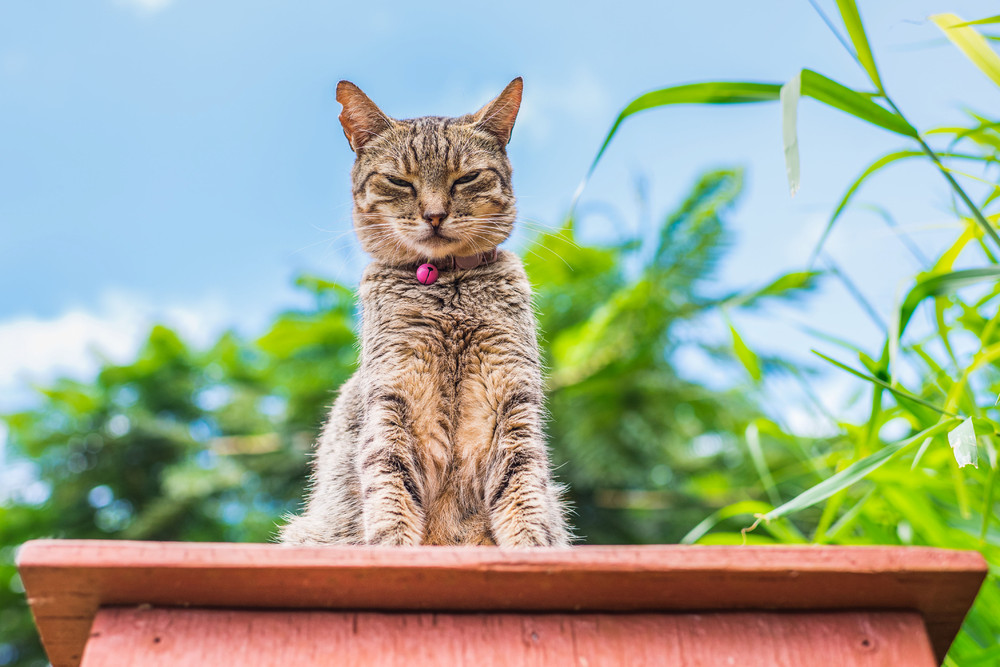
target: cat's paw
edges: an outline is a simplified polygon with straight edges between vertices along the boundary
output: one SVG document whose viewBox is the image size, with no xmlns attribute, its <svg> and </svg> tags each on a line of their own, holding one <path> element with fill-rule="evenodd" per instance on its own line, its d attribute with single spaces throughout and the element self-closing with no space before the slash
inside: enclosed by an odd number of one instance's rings
<svg viewBox="0 0 1000 667">
<path fill-rule="evenodd" d="M 293 546 L 317 546 L 337 544 L 362 544 L 362 539 L 357 530 L 344 530 L 342 526 L 338 528 L 328 522 L 324 522 L 307 515 L 288 517 L 288 523 L 278 529 L 277 541 L 283 544 Z"/>
<path fill-rule="evenodd" d="M 518 511 L 509 511 L 506 516 L 499 516 L 495 522 L 493 531 L 497 546 L 508 548 L 551 547 L 568 547 L 570 543 L 570 537 L 564 526 L 559 521 L 532 520 L 520 515 Z"/>
<path fill-rule="evenodd" d="M 303 516 L 288 517 L 288 523 L 280 527 L 278 532 L 277 539 L 281 544 L 303 546 L 323 544 L 322 536 L 322 532 L 314 522 L 310 522 L 307 517 Z"/>
<path fill-rule="evenodd" d="M 366 528 L 365 535 L 365 543 L 372 546 L 416 546 L 421 544 L 422 534 L 416 527 L 404 521 L 383 521 Z"/>
</svg>

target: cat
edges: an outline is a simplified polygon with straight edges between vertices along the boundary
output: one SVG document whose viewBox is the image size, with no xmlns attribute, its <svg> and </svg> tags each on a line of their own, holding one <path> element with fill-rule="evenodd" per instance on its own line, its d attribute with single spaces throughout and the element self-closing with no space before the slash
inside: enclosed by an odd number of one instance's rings
<svg viewBox="0 0 1000 667">
<path fill-rule="evenodd" d="M 342 80 L 336 89 L 342 127 L 356 158 L 352 171 L 353 224 L 362 248 L 373 258 L 360 280 L 361 348 L 359 369 L 342 387 L 317 442 L 306 508 L 280 529 L 280 541 L 290 544 L 447 545 L 497 545 L 501 547 L 568 546 L 571 540 L 561 488 L 553 479 L 544 434 L 543 384 L 530 286 L 518 256 L 496 247 L 512 233 L 516 212 L 507 147 L 521 101 L 523 81 L 517 77 L 494 99 L 477 112 L 456 118 L 428 117 L 399 121 L 386 116 L 356 85 Z"/>
</svg>

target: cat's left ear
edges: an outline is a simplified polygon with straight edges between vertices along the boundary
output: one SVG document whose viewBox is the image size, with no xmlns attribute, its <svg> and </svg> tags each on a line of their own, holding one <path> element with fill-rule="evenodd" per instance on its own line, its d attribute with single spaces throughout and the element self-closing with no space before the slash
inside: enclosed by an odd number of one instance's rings
<svg viewBox="0 0 1000 667">
<path fill-rule="evenodd" d="M 342 104 L 343 108 L 339 118 L 352 150 L 356 152 L 368 142 L 391 127 L 391 120 L 354 84 L 348 81 L 339 81 L 336 91 L 336 100 Z"/>
<path fill-rule="evenodd" d="M 523 81 L 521 77 L 517 77 L 507 85 L 500 95 L 474 114 L 473 118 L 476 126 L 485 130 L 496 137 L 500 142 L 501 146 L 505 146 L 510 140 L 512 129 L 517 116 L 522 97 Z"/>
</svg>

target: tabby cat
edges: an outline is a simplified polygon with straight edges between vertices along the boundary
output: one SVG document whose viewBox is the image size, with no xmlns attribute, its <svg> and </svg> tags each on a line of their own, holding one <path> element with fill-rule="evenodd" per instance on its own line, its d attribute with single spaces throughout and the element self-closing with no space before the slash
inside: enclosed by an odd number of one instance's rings
<svg viewBox="0 0 1000 667">
<path fill-rule="evenodd" d="M 354 227 L 363 248 L 375 260 L 365 269 L 359 289 L 362 309 L 360 367 L 341 389 L 317 444 L 307 508 L 281 528 L 280 541 L 296 544 L 567 546 L 570 540 L 558 486 L 552 479 L 543 430 L 544 415 L 542 382 L 530 288 L 521 263 L 514 254 L 496 247 L 511 234 L 516 215 L 507 146 L 521 101 L 522 80 L 517 78 L 479 112 L 455 118 L 429 117 L 399 121 L 386 116 L 358 87 L 344 80 L 337 87 L 337 99 L 344 107 L 339 119 L 356 158 L 352 173 Z"/>
</svg>

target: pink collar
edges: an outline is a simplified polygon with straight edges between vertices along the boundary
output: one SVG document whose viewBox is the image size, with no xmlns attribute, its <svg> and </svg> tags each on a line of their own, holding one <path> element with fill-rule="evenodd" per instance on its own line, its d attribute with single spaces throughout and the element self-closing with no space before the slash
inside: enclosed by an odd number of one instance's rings
<svg viewBox="0 0 1000 667">
<path fill-rule="evenodd" d="M 428 262 L 420 265 L 416 271 L 417 280 L 424 285 L 430 285 L 436 281 L 440 270 L 466 270 L 493 263 L 497 260 L 497 247 L 491 250 L 467 256 L 457 256 L 451 255 L 439 261 L 440 265 Z"/>
</svg>

